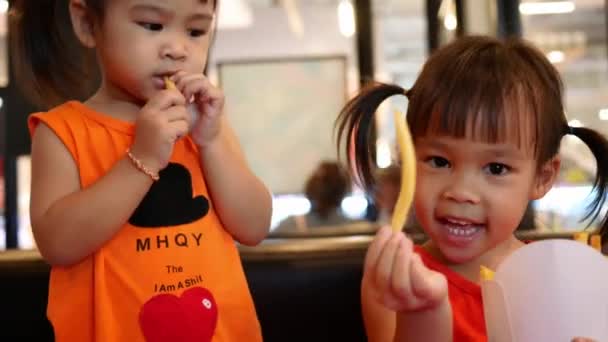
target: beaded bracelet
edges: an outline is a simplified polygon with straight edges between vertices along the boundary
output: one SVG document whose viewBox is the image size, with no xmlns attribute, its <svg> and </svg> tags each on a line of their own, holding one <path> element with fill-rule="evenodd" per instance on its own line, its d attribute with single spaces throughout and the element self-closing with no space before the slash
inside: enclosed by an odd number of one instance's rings
<svg viewBox="0 0 608 342">
<path fill-rule="evenodd" d="M 159 180 L 159 176 L 158 174 L 151 171 L 138 159 L 131 153 L 130 149 L 127 149 L 126 153 L 129 158 L 136 168 L 150 177 L 153 181 L 157 181 Z"/>
</svg>

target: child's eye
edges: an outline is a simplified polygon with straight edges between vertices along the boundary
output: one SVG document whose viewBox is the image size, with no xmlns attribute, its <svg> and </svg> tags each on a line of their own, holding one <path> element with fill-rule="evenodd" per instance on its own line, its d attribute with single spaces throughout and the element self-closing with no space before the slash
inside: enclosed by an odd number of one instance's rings
<svg viewBox="0 0 608 342">
<path fill-rule="evenodd" d="M 197 37 L 204 36 L 207 32 L 206 30 L 202 30 L 192 29 L 194 30 L 190 30 L 190 33 L 191 37 Z"/>
<path fill-rule="evenodd" d="M 486 171 L 493 175 L 503 175 L 510 171 L 510 167 L 504 164 L 500 163 L 490 163 L 490 164 L 486 166 Z"/>
<path fill-rule="evenodd" d="M 144 28 L 151 31 L 160 31 L 163 29 L 163 25 L 162 24 L 154 23 L 142 22 L 138 22 L 138 26 L 139 25 Z"/>
<path fill-rule="evenodd" d="M 426 161 L 431 167 L 436 168 L 440 168 L 449 167 L 450 165 L 449 161 L 445 158 L 436 156 L 433 156 L 428 158 L 427 157 Z"/>
</svg>

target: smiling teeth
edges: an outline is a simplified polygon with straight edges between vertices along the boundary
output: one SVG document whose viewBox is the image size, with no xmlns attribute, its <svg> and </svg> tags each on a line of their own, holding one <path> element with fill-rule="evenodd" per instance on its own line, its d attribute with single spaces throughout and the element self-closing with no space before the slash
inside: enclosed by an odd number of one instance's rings
<svg viewBox="0 0 608 342">
<path fill-rule="evenodd" d="M 446 221 L 451 224 L 459 225 L 464 226 L 472 225 L 473 223 L 469 221 L 460 220 L 456 219 L 447 218 Z"/>
<path fill-rule="evenodd" d="M 447 228 L 450 234 L 458 236 L 462 236 L 466 237 L 471 236 L 476 233 L 479 229 L 480 228 L 471 228 L 465 229 L 459 228 L 449 227 Z"/>
</svg>

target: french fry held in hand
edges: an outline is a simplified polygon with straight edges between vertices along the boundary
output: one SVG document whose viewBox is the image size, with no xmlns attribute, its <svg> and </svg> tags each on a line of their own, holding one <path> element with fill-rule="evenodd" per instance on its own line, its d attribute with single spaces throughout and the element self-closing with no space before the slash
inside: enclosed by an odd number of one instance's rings
<svg viewBox="0 0 608 342">
<path fill-rule="evenodd" d="M 394 114 L 394 120 L 396 128 L 397 138 L 399 148 L 401 157 L 401 183 L 399 196 L 394 209 L 391 225 L 394 232 L 401 231 L 406 221 L 414 196 L 416 181 L 416 157 L 411 134 L 404 118 L 400 112 L 396 111 Z"/>
<path fill-rule="evenodd" d="M 188 110 L 190 114 L 190 124 L 194 123 L 198 120 L 199 114 L 199 113 L 196 108 L 191 102 L 188 106 Z M 165 88 L 168 89 L 173 90 L 177 89 L 176 85 L 169 77 L 165 76 L 164 78 Z"/>
</svg>

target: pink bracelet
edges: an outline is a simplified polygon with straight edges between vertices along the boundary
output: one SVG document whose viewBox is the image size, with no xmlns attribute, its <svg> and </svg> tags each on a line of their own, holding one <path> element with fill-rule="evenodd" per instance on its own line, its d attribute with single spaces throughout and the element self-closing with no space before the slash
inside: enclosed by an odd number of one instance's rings
<svg viewBox="0 0 608 342">
<path fill-rule="evenodd" d="M 126 153 L 129 158 L 133 164 L 136 168 L 150 177 L 155 182 L 159 180 L 159 176 L 158 174 L 151 171 L 137 158 L 131 153 L 130 149 L 127 149 Z"/>
</svg>

